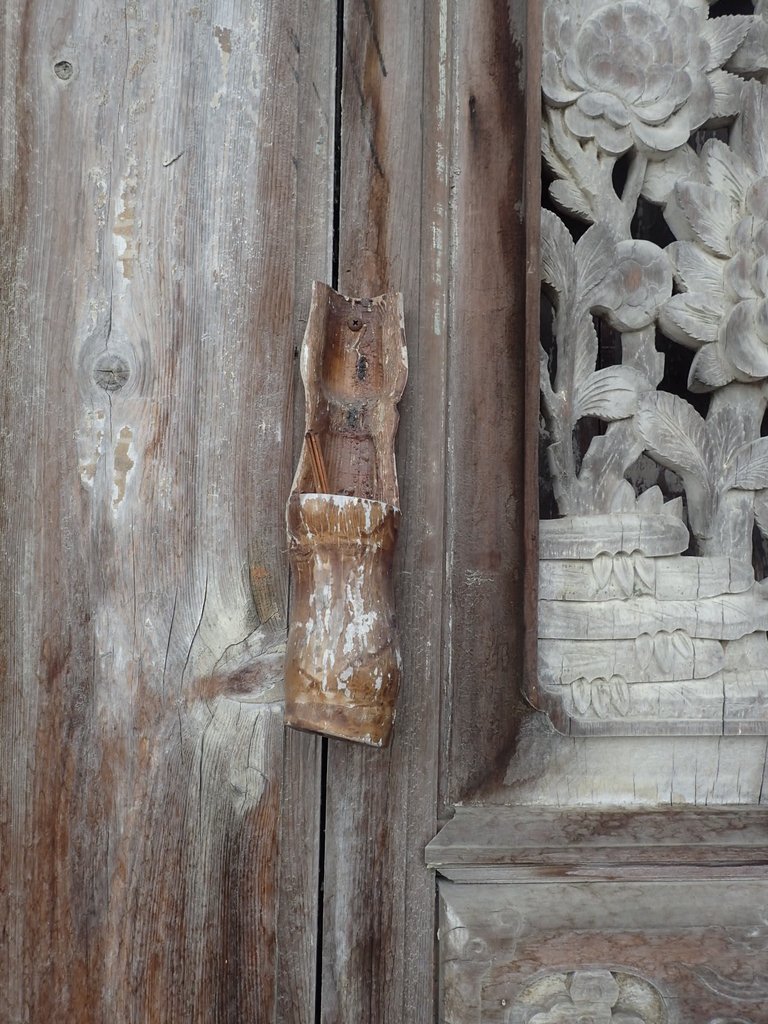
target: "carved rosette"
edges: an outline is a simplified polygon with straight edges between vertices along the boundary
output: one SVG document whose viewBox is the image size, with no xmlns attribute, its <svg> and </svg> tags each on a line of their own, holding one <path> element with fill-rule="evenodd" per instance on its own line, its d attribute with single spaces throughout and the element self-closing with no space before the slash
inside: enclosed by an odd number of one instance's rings
<svg viewBox="0 0 768 1024">
<path fill-rule="evenodd" d="M 639 976 L 618 970 L 593 969 L 548 974 L 531 981 L 522 991 L 510 1013 L 510 1024 L 666 1024 L 668 1019 L 663 998 L 654 985 Z"/>
<path fill-rule="evenodd" d="M 547 484 L 561 518 L 541 522 L 539 679 L 533 699 L 562 731 L 587 734 L 768 732 L 768 587 L 752 566 L 754 526 L 768 534 L 768 438 L 762 435 L 768 388 L 768 86 L 746 79 L 768 68 L 768 25 L 758 16 L 709 17 L 709 5 L 692 0 L 551 0 L 545 5 L 543 154 L 554 179 L 548 189 L 557 213 L 545 209 L 542 221 L 542 277 L 552 310 L 552 330 L 541 348 L 541 389 Z M 657 332 L 693 352 L 687 383 L 671 394 Z M 644 202 L 658 205 L 676 240 L 663 247 L 642 233 Z M 724 130 L 697 150 L 690 141 L 697 130 L 712 125 Z M 708 405 L 693 407 L 691 395 L 708 393 Z M 573 219 L 587 222 L 587 231 L 574 231 Z"/>
</svg>

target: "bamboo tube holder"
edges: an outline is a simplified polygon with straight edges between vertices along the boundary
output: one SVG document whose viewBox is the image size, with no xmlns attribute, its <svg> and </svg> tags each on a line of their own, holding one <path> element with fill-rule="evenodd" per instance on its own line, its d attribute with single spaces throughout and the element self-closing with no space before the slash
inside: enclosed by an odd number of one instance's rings
<svg viewBox="0 0 768 1024">
<path fill-rule="evenodd" d="M 395 619 L 392 566 L 400 515 L 394 448 L 398 419 L 397 405 L 406 383 L 407 365 L 401 294 L 394 293 L 371 299 L 347 298 L 316 281 L 300 361 L 304 386 L 306 431 L 286 510 L 292 578 L 286 666 L 286 722 L 293 727 L 375 746 L 385 746 L 391 733 L 401 673 L 401 661 Z"/>
</svg>

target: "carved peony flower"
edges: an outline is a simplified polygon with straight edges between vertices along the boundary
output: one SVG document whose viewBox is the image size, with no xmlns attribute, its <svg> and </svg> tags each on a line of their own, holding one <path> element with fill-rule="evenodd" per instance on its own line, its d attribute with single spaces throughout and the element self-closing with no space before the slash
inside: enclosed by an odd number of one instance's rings
<svg viewBox="0 0 768 1024">
<path fill-rule="evenodd" d="M 600 0 L 548 0 L 544 16 L 544 54 L 542 84 L 545 98 L 552 106 L 565 108 L 565 124 L 580 139 L 594 139 L 607 154 L 624 154 L 633 144 L 642 150 L 666 153 L 688 142 L 691 132 L 713 117 L 736 113 L 738 80 L 719 69 L 743 39 L 751 19 L 735 17 L 708 19 L 708 4 L 702 0 L 624 0 L 606 4 Z"/>
<path fill-rule="evenodd" d="M 612 254 L 612 265 L 591 296 L 592 308 L 605 315 L 612 327 L 621 331 L 638 330 L 652 322 L 660 305 L 671 291 L 672 279 L 669 263 L 663 250 L 649 241 L 629 239 L 619 242 Z"/>
<path fill-rule="evenodd" d="M 699 350 L 692 364 L 688 385 L 693 392 L 709 391 L 735 380 L 752 381 L 768 378 L 768 154 L 764 145 L 768 126 L 768 88 L 752 81 L 744 90 L 744 110 L 733 132 L 730 147 L 717 140 L 709 140 L 702 149 L 700 175 L 678 181 L 667 214 L 681 240 L 667 247 L 680 292 L 663 305 L 659 317 L 660 328 L 671 338 Z"/>
</svg>

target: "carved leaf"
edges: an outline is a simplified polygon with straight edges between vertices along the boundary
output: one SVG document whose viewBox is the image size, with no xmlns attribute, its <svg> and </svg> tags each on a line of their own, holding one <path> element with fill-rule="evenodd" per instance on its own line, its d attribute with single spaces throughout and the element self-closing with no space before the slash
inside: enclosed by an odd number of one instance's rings
<svg viewBox="0 0 768 1024">
<path fill-rule="evenodd" d="M 593 574 L 596 582 L 599 589 L 603 589 L 609 581 L 613 566 L 613 559 L 608 553 L 600 553 L 593 559 L 592 564 Z"/>
<path fill-rule="evenodd" d="M 652 636 L 646 633 L 642 633 L 635 639 L 635 647 L 639 663 L 642 669 L 646 669 L 650 664 L 654 654 L 654 641 Z"/>
<path fill-rule="evenodd" d="M 752 183 L 753 175 L 746 166 L 744 160 L 739 152 L 718 139 L 709 139 L 702 148 L 701 155 L 702 164 L 708 183 L 723 195 L 736 207 L 740 207 L 744 196 Z"/>
<path fill-rule="evenodd" d="M 700 349 L 693 359 L 689 373 L 688 388 L 693 393 L 701 393 L 710 391 L 714 388 L 721 387 L 733 380 L 735 375 L 735 369 L 724 357 L 721 346 L 716 344 L 709 344 Z"/>
<path fill-rule="evenodd" d="M 752 18 L 752 23 L 743 42 L 728 62 L 727 66 L 730 71 L 744 75 L 751 75 L 757 72 L 763 72 L 768 62 L 768 23 L 762 18 Z"/>
<path fill-rule="evenodd" d="M 630 691 L 628 683 L 622 676 L 615 675 L 611 677 L 610 683 L 612 690 L 612 703 L 617 713 L 623 716 L 629 712 L 630 708 Z"/>
<path fill-rule="evenodd" d="M 573 682 L 571 688 L 574 705 L 577 712 L 584 715 L 588 710 L 591 704 L 592 698 L 592 686 L 586 678 L 582 677 Z"/>
<path fill-rule="evenodd" d="M 721 67 L 731 56 L 744 39 L 753 19 L 747 16 L 723 16 L 708 19 L 701 24 L 701 32 L 703 39 L 709 44 L 710 50 L 709 62 L 705 65 L 705 70 L 710 71 Z"/>
<path fill-rule="evenodd" d="M 754 170 L 760 175 L 768 174 L 768 88 L 756 81 L 750 81 L 745 86 L 742 93 L 741 104 L 742 108 L 741 115 L 737 120 L 731 138 L 731 146 L 743 153 Z"/>
<path fill-rule="evenodd" d="M 727 258 L 731 255 L 730 230 L 733 219 L 732 206 L 728 199 L 716 190 L 706 185 L 690 181 L 682 181 L 676 187 L 675 192 L 676 198 L 695 237 L 714 254 Z"/>
<path fill-rule="evenodd" d="M 579 268 L 580 263 L 590 259 L 594 248 L 594 240 L 587 239 L 596 229 L 589 229 L 576 247 L 570 234 L 560 218 L 548 211 L 543 211 L 541 248 L 542 274 L 543 280 L 552 287 L 557 297 L 556 333 L 558 341 L 556 391 L 568 396 L 574 396 L 580 383 L 594 371 L 598 353 L 598 338 L 583 295 L 592 271 L 584 271 L 587 278 L 586 286 Z M 607 257 L 603 253 L 599 262 L 601 268 Z M 605 233 L 598 230 L 598 238 L 604 238 Z"/>
<path fill-rule="evenodd" d="M 628 597 L 632 595 L 634 588 L 634 568 L 631 556 L 621 552 L 614 556 L 613 565 L 614 576 L 622 592 Z"/>
<path fill-rule="evenodd" d="M 592 219 L 592 213 L 588 202 L 581 190 L 572 182 L 565 180 L 556 180 L 550 186 L 549 190 L 554 203 L 582 219 L 589 221 Z"/>
<path fill-rule="evenodd" d="M 656 661 L 663 672 L 667 673 L 671 672 L 674 655 L 671 634 L 662 631 L 656 634 L 654 641 L 654 653 Z"/>
<path fill-rule="evenodd" d="M 730 117 L 738 113 L 740 109 L 741 95 L 744 85 L 743 79 L 721 70 L 716 70 L 709 75 L 709 79 L 714 91 L 714 99 L 713 116 L 715 120 Z"/>
<path fill-rule="evenodd" d="M 609 716 L 612 700 L 612 689 L 610 684 L 606 678 L 598 678 L 592 682 L 592 704 L 598 717 L 603 718 Z"/>
<path fill-rule="evenodd" d="M 692 660 L 694 656 L 694 644 L 692 639 L 684 630 L 676 630 L 671 635 L 671 640 L 672 646 L 678 656 L 684 659 Z"/>
<path fill-rule="evenodd" d="M 541 229 L 541 268 L 543 281 L 550 285 L 558 295 L 564 295 L 572 290 L 572 284 L 576 279 L 577 273 L 574 242 L 566 226 L 559 217 L 547 210 L 542 210 Z"/>
<path fill-rule="evenodd" d="M 699 292 L 709 296 L 710 302 L 714 296 L 723 297 L 723 272 L 726 264 L 722 259 L 707 252 L 691 242 L 679 241 L 669 245 L 666 250 L 672 264 L 675 278 L 687 292 Z"/>
<path fill-rule="evenodd" d="M 705 459 L 707 442 L 705 422 L 689 403 L 679 397 L 663 392 L 645 394 L 640 401 L 635 421 L 639 433 L 652 456 L 663 465 L 683 474 L 690 474 L 703 483 L 708 480 L 708 471 Z"/>
<path fill-rule="evenodd" d="M 643 442 L 636 430 L 634 420 L 622 420 L 609 424 L 605 434 L 596 436 L 592 441 L 582 461 L 577 490 L 581 507 L 593 513 L 610 511 L 611 500 L 616 488 L 624 478 L 625 472 L 643 451 Z"/>
<path fill-rule="evenodd" d="M 604 224 L 596 224 L 585 233 L 576 245 L 576 259 L 579 275 L 579 294 L 586 297 L 592 295 L 611 270 L 615 264 L 617 243 L 614 234 Z"/>
<path fill-rule="evenodd" d="M 654 160 L 650 162 L 644 178 L 642 192 L 643 196 L 652 202 L 659 204 L 666 204 L 678 181 L 684 178 L 695 179 L 699 172 L 699 158 L 690 145 L 686 144 L 672 152 L 663 160 Z"/>
<path fill-rule="evenodd" d="M 656 568 L 655 560 L 638 554 L 634 556 L 635 560 L 635 570 L 638 578 L 641 582 L 643 587 L 649 594 L 655 592 Z"/>
<path fill-rule="evenodd" d="M 762 534 L 768 538 L 768 492 L 762 491 L 755 495 L 754 508 L 755 520 Z"/>
<path fill-rule="evenodd" d="M 549 130 L 545 120 L 542 126 L 542 154 L 546 163 L 554 173 L 562 178 L 568 176 L 568 170 L 566 166 L 560 158 L 552 145 Z"/>
<path fill-rule="evenodd" d="M 672 296 L 659 310 L 659 323 L 662 330 L 671 338 L 689 347 L 695 348 L 704 343 L 717 341 L 723 313 L 722 306 L 712 299 L 711 293 L 685 292 Z"/>
<path fill-rule="evenodd" d="M 594 416 L 603 420 L 612 421 L 628 418 L 636 412 L 638 393 L 643 387 L 643 376 L 630 367 L 618 365 L 609 367 L 592 373 L 577 388 L 574 404 L 574 421 L 584 416 Z"/>
<path fill-rule="evenodd" d="M 727 475 L 724 488 L 730 488 L 746 490 L 759 490 L 768 487 L 768 437 L 761 437 L 740 447 L 735 454 Z"/>
<path fill-rule="evenodd" d="M 684 520 L 684 509 L 682 497 L 678 497 L 666 503 L 664 509 L 665 514 Z"/>
<path fill-rule="evenodd" d="M 637 510 L 651 514 L 661 514 L 663 509 L 664 501 L 662 492 L 658 486 L 654 485 L 641 493 L 637 500 Z"/>
<path fill-rule="evenodd" d="M 610 505 L 610 511 L 617 513 L 634 511 L 636 506 L 636 500 L 633 486 L 626 480 L 622 480 L 615 489 L 611 498 Z"/>
</svg>

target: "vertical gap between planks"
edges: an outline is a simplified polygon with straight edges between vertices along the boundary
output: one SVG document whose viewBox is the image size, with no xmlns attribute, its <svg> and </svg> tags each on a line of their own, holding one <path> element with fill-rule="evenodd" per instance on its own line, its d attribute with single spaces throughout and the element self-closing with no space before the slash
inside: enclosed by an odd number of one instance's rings
<svg viewBox="0 0 768 1024">
<path fill-rule="evenodd" d="M 339 281 L 341 183 L 343 50 L 344 44 L 344 0 L 337 0 L 335 15 L 336 21 L 334 104 L 334 141 L 331 282 L 333 289 L 338 289 Z M 328 747 L 328 739 L 324 736 L 321 740 L 321 762 L 319 840 L 318 853 L 316 945 L 315 990 L 315 1024 L 321 1024 L 323 996 L 323 931 L 324 909 L 324 885 L 326 842 Z"/>
<path fill-rule="evenodd" d="M 338 291 L 339 283 L 341 184 L 341 162 L 342 146 L 341 133 L 344 35 L 344 0 L 337 0 L 336 13 L 335 83 L 334 102 L 334 152 L 333 177 L 332 256 L 331 260 L 332 272 L 331 286 Z"/>
<path fill-rule="evenodd" d="M 539 516 L 538 499 L 539 477 L 539 340 L 540 266 L 541 168 L 541 98 L 542 9 L 540 0 L 528 0 L 526 15 L 526 133 L 524 154 L 525 168 L 524 204 L 526 240 L 525 352 L 524 443 L 523 527 L 524 531 L 524 638 L 523 642 L 525 691 L 536 696 L 538 705 L 538 536 Z"/>
<path fill-rule="evenodd" d="M 452 421 L 450 402 L 452 373 L 450 344 L 453 331 L 452 293 L 455 264 L 453 255 L 456 203 L 454 191 L 449 185 L 454 155 L 454 125 L 457 90 L 456 77 L 456 62 L 454 53 L 455 5 L 451 3 L 446 5 L 445 43 L 448 65 L 445 84 L 443 133 L 444 138 L 445 169 L 443 182 L 446 198 L 445 242 L 446 264 L 444 271 L 445 290 L 444 301 L 444 392 L 445 398 L 443 452 L 444 467 L 443 484 L 443 577 L 441 587 L 441 619 L 438 696 L 440 703 L 437 716 L 439 731 L 437 747 L 438 765 L 435 810 L 437 828 L 452 815 L 449 802 L 450 787 L 451 735 L 453 726 L 450 690 L 452 683 L 451 648 L 452 636 L 452 531 L 454 527 L 451 506 L 454 467 L 450 458 Z M 439 966 L 436 955 L 433 965 L 436 977 Z"/>
</svg>

